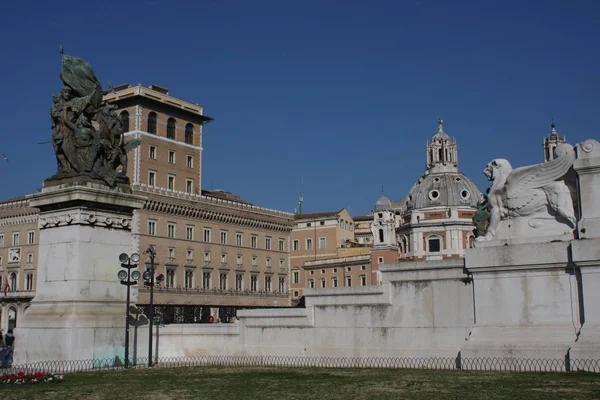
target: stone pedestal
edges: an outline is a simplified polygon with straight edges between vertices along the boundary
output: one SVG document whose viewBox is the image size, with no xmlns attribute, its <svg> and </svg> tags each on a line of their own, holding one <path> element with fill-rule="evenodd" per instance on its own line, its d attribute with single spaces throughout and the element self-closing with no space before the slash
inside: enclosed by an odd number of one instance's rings
<svg viewBox="0 0 600 400">
<path fill-rule="evenodd" d="M 465 263 L 473 278 L 476 321 L 468 339 L 461 351 L 463 358 L 476 358 L 487 357 L 500 358 L 508 362 L 517 359 L 565 359 L 580 327 L 577 279 L 570 263 L 569 249 L 571 242 L 544 243 L 467 249 Z"/>
<path fill-rule="evenodd" d="M 15 364 L 54 360 L 113 359 L 117 356 L 122 360 L 124 355 L 124 348 L 126 287 L 121 285 L 116 275 L 120 266 L 118 259 L 120 253 L 132 253 L 132 218 L 134 210 L 143 207 L 146 198 L 126 193 L 121 189 L 112 190 L 99 184 L 60 185 L 45 187 L 42 191 L 29 197 L 30 206 L 40 209 L 39 220 L 40 236 L 36 293 L 30 307 L 20 319 L 16 333 Z"/>
<path fill-rule="evenodd" d="M 576 340 L 572 345 L 570 354 L 574 369 L 579 368 L 589 370 L 586 360 L 600 360 L 600 239 L 584 240 L 574 241 L 572 245 L 572 259 L 575 273 L 577 278 L 578 312 L 580 316 L 581 328 Z"/>
</svg>

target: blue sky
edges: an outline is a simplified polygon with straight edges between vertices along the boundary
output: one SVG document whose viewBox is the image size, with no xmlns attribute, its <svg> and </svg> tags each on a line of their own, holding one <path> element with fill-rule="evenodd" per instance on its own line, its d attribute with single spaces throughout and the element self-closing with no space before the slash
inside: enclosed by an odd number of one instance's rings
<svg viewBox="0 0 600 400">
<path fill-rule="evenodd" d="M 4 7 L 0 34 L 2 93 L 0 100 L 0 149 L 11 161 L 0 165 L 3 180 L 0 199 L 33 193 L 56 168 L 51 146 L 35 144 L 51 138 L 49 112 L 52 94 L 60 89 L 58 48 L 62 43 L 67 53 L 90 61 L 102 83 L 157 84 L 170 89 L 172 95 L 204 105 L 206 114 L 216 119 L 204 129 L 203 189 L 226 189 L 262 206 L 293 212 L 299 191 L 304 193 L 304 212 L 330 211 L 346 206 L 355 215 L 369 212 L 383 185 L 387 196 L 402 199 L 425 168 L 425 142 L 436 132 L 438 115 L 444 116 L 446 132 L 458 140 L 460 169 L 483 190 L 489 185 L 480 171 L 491 158 L 504 157 L 517 167 L 542 161 L 541 143 L 554 116 L 558 129 L 572 144 L 598 136 L 600 101 L 599 1 L 533 1 L 443 0 L 383 1 L 276 1 L 204 0 L 200 1 L 9 2 Z"/>
</svg>

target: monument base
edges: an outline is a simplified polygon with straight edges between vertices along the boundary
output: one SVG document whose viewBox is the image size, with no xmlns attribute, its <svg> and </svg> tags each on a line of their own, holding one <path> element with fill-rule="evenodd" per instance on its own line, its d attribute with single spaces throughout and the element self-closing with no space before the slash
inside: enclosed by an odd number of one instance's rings
<svg viewBox="0 0 600 400">
<path fill-rule="evenodd" d="M 40 208 L 39 221 L 40 231 L 36 294 L 30 306 L 20 319 L 15 334 L 15 365 L 42 361 L 123 358 L 126 309 L 126 287 L 120 284 L 117 274 L 120 268 L 118 258 L 121 253 L 131 254 L 132 248 L 131 230 L 133 210 L 143 207 L 146 198 L 112 190 L 95 183 L 83 185 L 66 184 L 46 187 L 39 193 L 29 197 L 30 206 Z"/>
<path fill-rule="evenodd" d="M 502 220 L 497 227 L 496 232 L 492 240 L 475 240 L 474 247 L 479 248 L 510 245 L 545 243 L 560 241 L 570 241 L 574 239 L 573 229 L 567 225 L 556 220 L 556 217 L 552 216 L 546 212 L 529 217 L 524 217 Z"/>
</svg>

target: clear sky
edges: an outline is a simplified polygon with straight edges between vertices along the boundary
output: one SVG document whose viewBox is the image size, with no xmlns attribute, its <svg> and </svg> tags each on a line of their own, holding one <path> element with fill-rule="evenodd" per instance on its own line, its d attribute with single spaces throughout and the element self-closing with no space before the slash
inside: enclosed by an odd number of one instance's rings
<svg viewBox="0 0 600 400">
<path fill-rule="evenodd" d="M 525 1 L 453 0 L 340 1 L 320 0 L 244 0 L 56 2 L 40 1 L 10 1 L 2 6 L 3 21 L 0 25 L 0 73 L 2 85 L 0 100 L 0 152 L 8 156 L 10 164 L 0 159 L 1 199 L 33 193 L 57 169 L 51 145 L 36 145 L 51 138 L 49 111 L 52 94 L 61 88 L 59 46 L 64 45 L 66 54 L 76 55 L 91 63 L 104 87 L 108 83 L 155 84 L 169 88 L 172 95 L 205 106 L 205 114 L 216 119 L 204 128 L 203 189 L 225 189 L 261 206 L 293 211 L 300 191 L 304 192 L 304 212 L 332 211 L 346 206 L 353 215 L 368 213 L 384 185 L 386 195 L 395 200 L 403 198 L 425 168 L 425 141 L 436 132 L 438 115 L 444 116 L 445 131 L 458 140 L 460 169 L 483 190 L 489 185 L 480 171 L 491 158 L 504 157 L 517 166 L 542 162 L 542 141 L 554 116 L 559 132 L 574 144 L 588 138 L 599 139 L 600 81 L 600 1 L 554 0 Z"/>
</svg>

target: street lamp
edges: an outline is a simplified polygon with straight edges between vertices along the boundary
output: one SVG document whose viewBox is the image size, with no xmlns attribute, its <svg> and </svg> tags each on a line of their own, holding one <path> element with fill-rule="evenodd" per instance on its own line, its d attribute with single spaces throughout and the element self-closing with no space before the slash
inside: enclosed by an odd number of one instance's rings
<svg viewBox="0 0 600 400">
<path fill-rule="evenodd" d="M 154 246 L 150 245 L 145 253 L 149 256 L 150 260 L 150 267 L 144 274 L 145 284 L 149 286 L 150 290 L 150 301 L 148 315 L 149 327 L 148 350 L 148 367 L 152 367 L 152 346 L 153 336 L 154 310 L 154 306 L 153 291 L 155 282 L 154 280 L 155 270 L 154 265 L 154 261 L 156 254 Z"/>
<path fill-rule="evenodd" d="M 129 333 L 130 323 L 129 319 L 130 307 L 130 286 L 137 284 L 137 281 L 140 277 L 140 272 L 136 270 L 132 271 L 133 268 L 137 268 L 140 257 L 139 253 L 133 253 L 130 257 L 125 253 L 119 254 L 119 259 L 122 268 L 126 270 L 120 270 L 116 276 L 120 279 L 120 283 L 127 286 L 126 307 L 126 320 L 125 343 L 125 368 L 129 367 Z"/>
</svg>

